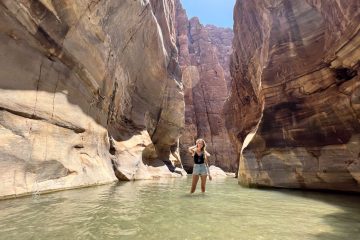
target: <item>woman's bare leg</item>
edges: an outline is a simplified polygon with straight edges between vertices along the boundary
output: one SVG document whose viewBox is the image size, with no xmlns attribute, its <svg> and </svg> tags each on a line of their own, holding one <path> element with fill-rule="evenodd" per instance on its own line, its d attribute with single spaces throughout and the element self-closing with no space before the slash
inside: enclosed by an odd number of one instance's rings
<svg viewBox="0 0 360 240">
<path fill-rule="evenodd" d="M 205 189 L 206 183 L 207 175 L 202 175 L 201 178 L 201 190 L 204 194 L 205 191 Z"/>
<path fill-rule="evenodd" d="M 199 179 L 199 175 L 193 175 L 192 178 L 192 183 L 191 192 L 189 193 L 194 193 L 196 189 L 197 183 Z"/>
</svg>

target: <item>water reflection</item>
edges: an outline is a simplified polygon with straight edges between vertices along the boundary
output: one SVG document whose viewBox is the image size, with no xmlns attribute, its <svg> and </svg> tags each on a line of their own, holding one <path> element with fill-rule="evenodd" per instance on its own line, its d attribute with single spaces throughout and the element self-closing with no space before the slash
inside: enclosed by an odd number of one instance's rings
<svg viewBox="0 0 360 240">
<path fill-rule="evenodd" d="M 345 239 L 360 239 L 360 219 L 359 196 L 355 196 L 325 193 L 293 191 L 281 191 L 248 189 L 238 186 L 235 179 L 218 179 L 207 183 L 207 194 L 202 194 L 198 191 L 194 196 L 189 194 L 191 179 L 183 180 L 179 179 L 148 181 L 124 182 L 108 185 L 41 195 L 36 198 L 23 198 L 12 200 L 5 200 L 0 202 L 0 239 L 137 239 L 283 239 L 316 239 L 320 240 Z"/>
<path fill-rule="evenodd" d="M 313 235 L 315 239 L 325 240 L 352 239 L 360 239 L 360 195 L 358 194 L 341 193 L 321 192 L 307 192 L 288 190 L 283 190 L 282 193 L 292 195 L 300 198 L 311 199 L 325 203 L 331 205 L 339 211 L 321 215 L 322 220 L 326 225 L 330 227 L 331 231 L 324 231 L 320 233 Z"/>
</svg>

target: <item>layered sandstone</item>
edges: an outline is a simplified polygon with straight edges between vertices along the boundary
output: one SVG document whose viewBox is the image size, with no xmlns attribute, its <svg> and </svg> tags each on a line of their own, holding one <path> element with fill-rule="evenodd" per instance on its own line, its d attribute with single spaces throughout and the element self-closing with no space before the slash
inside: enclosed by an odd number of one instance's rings
<svg viewBox="0 0 360 240">
<path fill-rule="evenodd" d="M 208 36 L 210 41 L 215 48 L 214 49 L 219 63 L 223 69 L 224 74 L 227 88 L 229 93 L 229 89 L 231 89 L 231 85 L 230 64 L 230 57 L 232 53 L 232 42 L 234 37 L 234 33 L 232 29 L 228 28 L 225 28 L 217 27 L 213 25 L 205 25 L 204 27 L 208 33 Z"/>
<path fill-rule="evenodd" d="M 1 0 L 0 6 L 0 196 L 5 197 L 106 183 L 118 178 L 124 180 L 181 176 L 170 171 L 174 169 L 170 161 L 176 155 L 178 139 L 184 124 L 184 107 L 183 94 L 177 57 L 176 40 L 174 24 L 174 1 L 159 1 L 121 0 L 99 1 Z"/>
<path fill-rule="evenodd" d="M 234 79 L 231 95 L 226 106 L 226 122 L 232 141 L 236 143 L 238 152 L 241 156 L 239 176 L 240 183 L 247 185 L 339 190 L 346 191 L 360 191 L 360 81 L 359 77 L 360 41 L 360 2 L 356 0 L 342 1 L 306 0 L 244 1 L 238 0 L 235 7 L 235 23 L 234 28 L 235 36 L 231 67 L 231 74 Z"/>
<path fill-rule="evenodd" d="M 180 141 L 181 156 L 183 161 L 184 167 L 189 172 L 193 164 L 192 156 L 188 153 L 188 147 L 194 145 L 197 138 L 204 138 L 207 143 L 208 150 L 212 155 L 209 161 L 227 171 L 234 171 L 238 168 L 235 153 L 231 144 L 226 130 L 222 113 L 224 103 L 228 93 L 227 85 L 230 80 L 228 69 L 228 65 L 231 49 L 232 33 L 231 29 L 217 28 L 213 26 L 203 26 L 196 17 L 188 20 L 185 10 L 182 7 L 179 1 L 177 1 L 176 21 L 177 27 L 177 37 L 179 53 L 179 61 L 182 72 L 182 80 L 184 85 L 185 101 L 185 129 Z"/>
</svg>

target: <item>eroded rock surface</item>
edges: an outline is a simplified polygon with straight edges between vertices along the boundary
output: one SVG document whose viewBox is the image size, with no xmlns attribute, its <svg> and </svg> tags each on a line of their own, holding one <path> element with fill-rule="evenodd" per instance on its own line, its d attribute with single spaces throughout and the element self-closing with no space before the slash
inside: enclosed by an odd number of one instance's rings
<svg viewBox="0 0 360 240">
<path fill-rule="evenodd" d="M 224 74 L 228 91 L 228 93 L 230 88 L 231 90 L 230 61 L 230 57 L 232 53 L 232 42 L 234 37 L 234 33 L 232 29 L 228 28 L 225 28 L 217 27 L 213 25 L 205 25 L 204 27 L 208 33 L 208 36 L 210 41 L 215 48 L 215 52 L 219 63 L 223 69 Z"/>
<path fill-rule="evenodd" d="M 227 171 L 236 171 L 237 167 L 237 159 L 235 152 L 229 139 L 222 114 L 224 103 L 228 93 L 227 85 L 230 80 L 228 64 L 231 51 L 232 31 L 231 29 L 216 28 L 215 26 L 204 26 L 200 23 L 198 18 L 193 18 L 189 21 L 186 14 L 178 0 L 177 3 L 176 19 L 177 29 L 177 34 L 179 54 L 179 61 L 182 72 L 182 80 L 184 85 L 185 101 L 185 129 L 180 141 L 180 151 L 184 166 L 187 171 L 191 171 L 193 163 L 192 157 L 188 152 L 188 147 L 194 145 L 197 138 L 204 138 L 208 146 L 208 150 L 212 155 L 209 162 Z"/>
<path fill-rule="evenodd" d="M 231 73 L 234 79 L 231 96 L 226 106 L 226 122 L 231 138 L 236 145 L 238 153 L 242 155 L 240 163 L 239 181 L 246 185 L 254 185 L 299 188 L 326 189 L 348 191 L 360 191 L 360 81 L 359 77 L 360 41 L 360 2 L 356 0 L 343 1 L 307 0 L 244 1 L 238 0 L 235 7 L 234 26 L 235 37 L 231 68 Z"/>
<path fill-rule="evenodd" d="M 170 171 L 166 163 L 170 162 L 170 155 L 175 154 L 178 140 L 184 125 L 184 101 L 177 56 L 174 22 L 175 11 L 173 1 L 159 1 L 121 0 L 99 1 L 1 0 L 0 6 L 0 196 L 5 197 L 106 183 L 116 180 L 116 176 L 124 180 L 182 176 Z"/>
</svg>

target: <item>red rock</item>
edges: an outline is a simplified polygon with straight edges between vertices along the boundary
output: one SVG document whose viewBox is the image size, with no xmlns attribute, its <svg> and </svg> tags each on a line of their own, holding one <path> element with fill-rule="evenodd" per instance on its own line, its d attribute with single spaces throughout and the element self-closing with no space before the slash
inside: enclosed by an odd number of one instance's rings
<svg viewBox="0 0 360 240">
<path fill-rule="evenodd" d="M 228 93 L 227 86 L 230 79 L 227 65 L 231 50 L 232 33 L 231 29 L 227 29 L 217 28 L 213 26 L 204 26 L 200 23 L 198 18 L 193 18 L 188 20 L 186 13 L 179 2 L 177 0 L 176 24 L 179 54 L 179 62 L 182 70 L 185 98 L 185 130 L 180 140 L 180 150 L 183 163 L 185 169 L 190 171 L 193 164 L 193 160 L 187 150 L 188 147 L 194 145 L 197 138 L 204 138 L 207 143 L 208 150 L 212 155 L 209 161 L 227 171 L 236 171 L 237 167 L 237 158 L 229 139 L 222 114 L 224 103 Z"/>
</svg>

